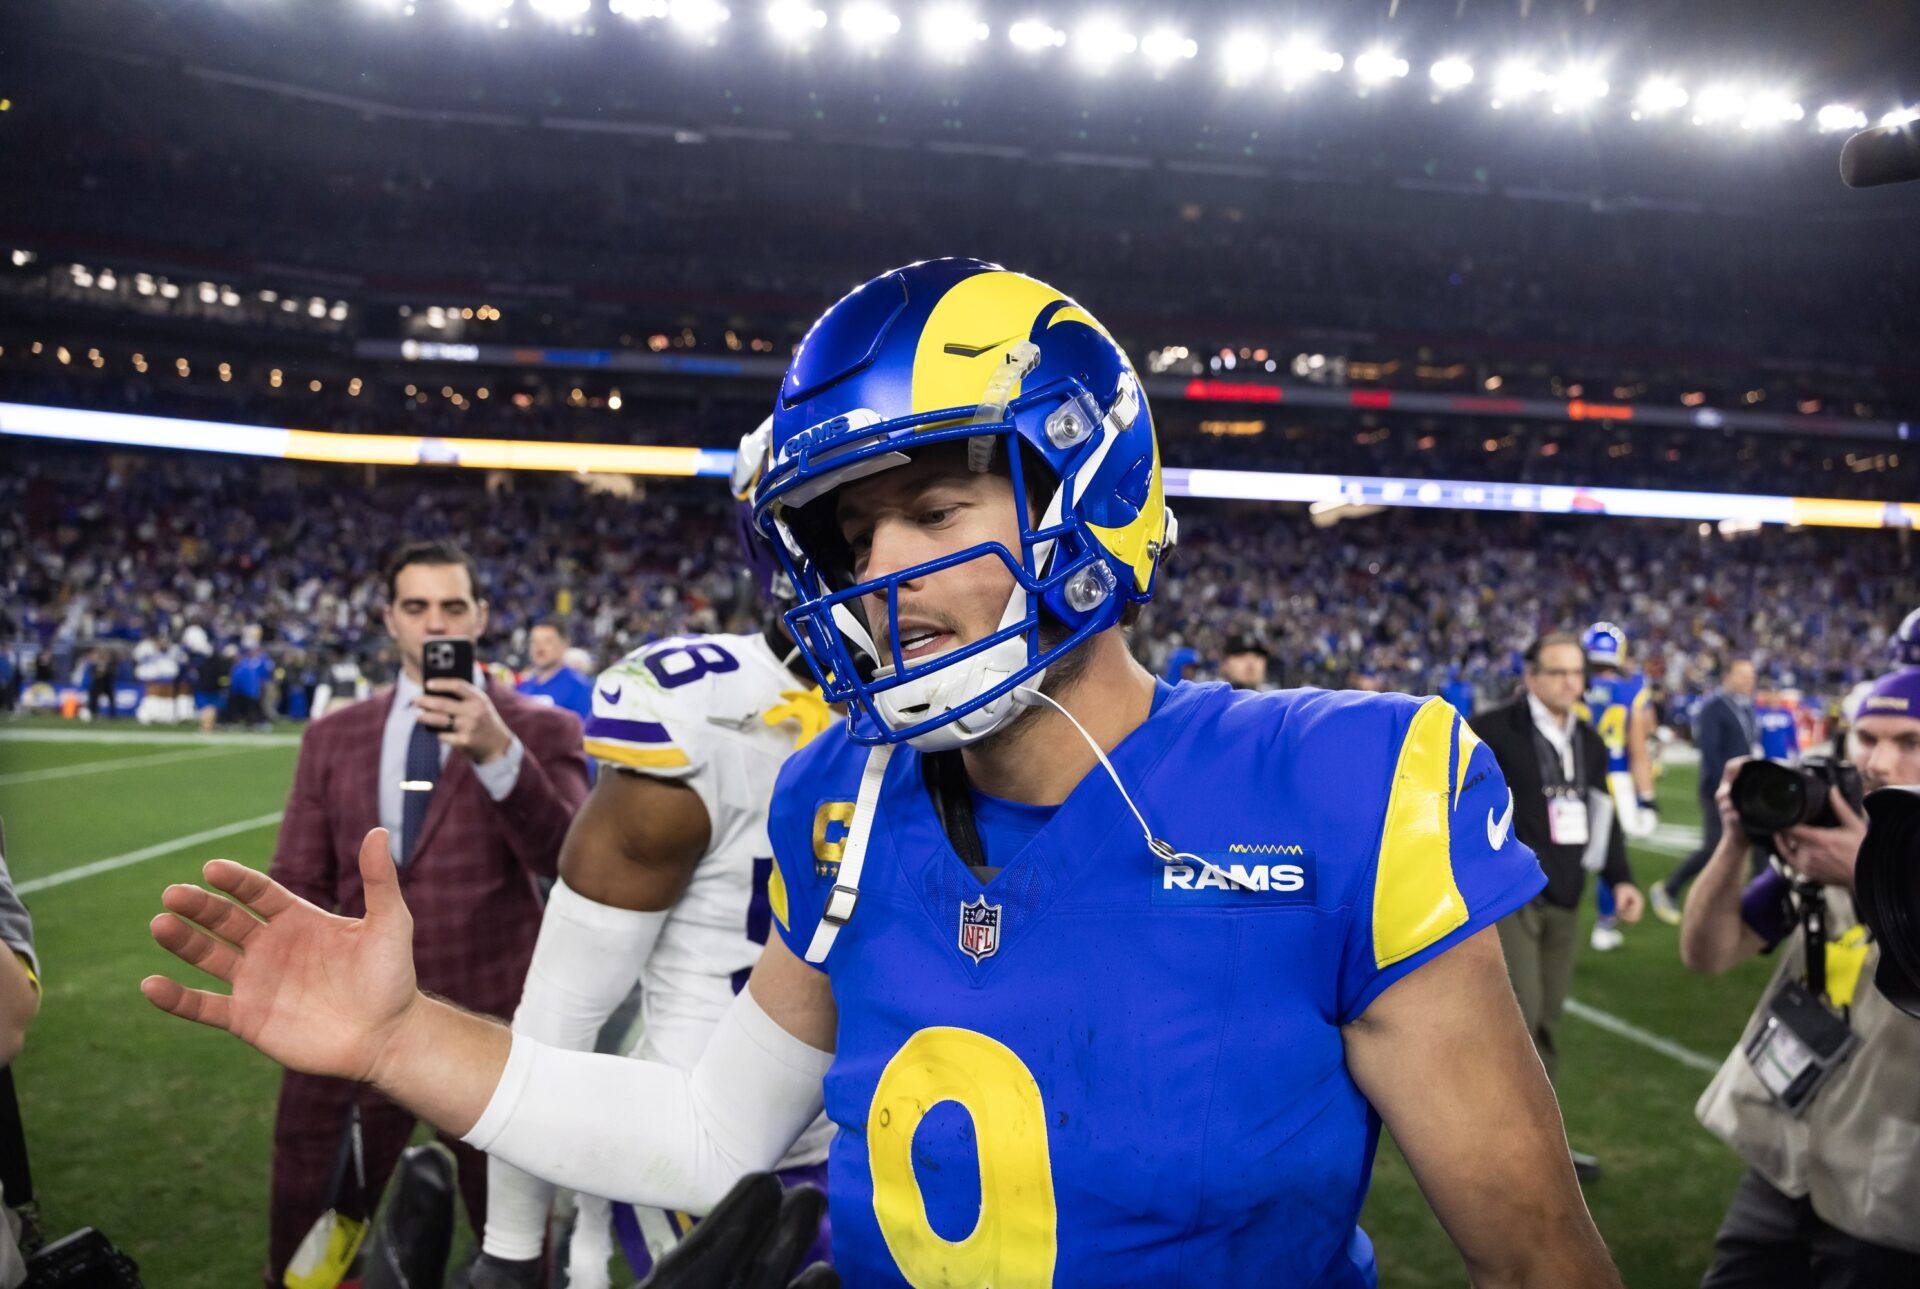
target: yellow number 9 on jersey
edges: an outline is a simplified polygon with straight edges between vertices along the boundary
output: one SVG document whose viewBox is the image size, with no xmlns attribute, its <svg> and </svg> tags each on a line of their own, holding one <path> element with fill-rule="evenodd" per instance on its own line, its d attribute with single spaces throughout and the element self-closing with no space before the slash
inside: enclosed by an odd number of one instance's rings
<svg viewBox="0 0 1920 1289">
<path fill-rule="evenodd" d="M 889 1061 L 876 1086 L 867 1124 L 875 1213 L 884 1240 L 904 1278 L 917 1289 L 1021 1289 L 1051 1285 L 1057 1250 L 1056 1215 L 1042 1095 L 1030 1071 L 1013 1051 L 990 1037 L 959 1028 L 933 1027 L 916 1032 Z M 912 1161 L 913 1136 L 928 1113 L 942 1101 L 955 1101 L 971 1115 L 977 1147 L 981 1197 L 978 1221 L 966 1239 L 950 1242 L 933 1230 Z"/>
</svg>

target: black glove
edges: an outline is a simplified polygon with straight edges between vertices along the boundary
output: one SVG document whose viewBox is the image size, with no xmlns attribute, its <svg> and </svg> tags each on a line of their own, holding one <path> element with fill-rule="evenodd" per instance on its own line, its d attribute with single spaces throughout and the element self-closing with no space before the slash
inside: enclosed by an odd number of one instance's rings
<svg viewBox="0 0 1920 1289">
<path fill-rule="evenodd" d="M 768 1172 L 745 1175 L 719 1204 L 693 1231 L 660 1261 L 642 1284 L 643 1289 L 839 1289 L 839 1276 L 825 1263 L 816 1263 L 795 1279 L 797 1265 L 816 1237 L 827 1200 L 819 1188 L 803 1185 L 784 1192 L 777 1178 Z"/>
<path fill-rule="evenodd" d="M 462 1289 L 537 1289 L 540 1284 L 542 1259 L 538 1256 L 524 1260 L 509 1260 L 496 1257 L 483 1251 L 471 1265 L 462 1284 Z"/>
</svg>

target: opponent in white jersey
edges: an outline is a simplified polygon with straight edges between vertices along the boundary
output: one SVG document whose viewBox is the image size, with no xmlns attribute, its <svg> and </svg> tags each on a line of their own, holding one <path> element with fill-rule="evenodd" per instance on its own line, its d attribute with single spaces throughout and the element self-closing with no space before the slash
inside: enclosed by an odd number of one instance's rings
<svg viewBox="0 0 1920 1289">
<path fill-rule="evenodd" d="M 678 637 L 647 644 L 602 673 L 595 684 L 584 744 L 604 769 L 569 832 L 513 1029 L 550 1043 L 585 1051 L 637 981 L 642 987 L 642 1033 L 633 1055 L 691 1069 L 758 956 L 770 930 L 768 803 L 784 758 L 838 718 L 823 701 L 781 626 L 757 634 Z M 535 1284 L 554 1188 L 496 1160 L 489 1164 L 489 1203 L 482 1255 L 468 1283 L 476 1288 Z M 613 1205 L 612 1225 L 637 1276 L 691 1225 L 685 1215 Z M 569 1280 L 576 1286 L 606 1285 L 605 1203 L 583 1197 Z M 832 1125 L 822 1116 L 806 1131 L 779 1165 L 783 1180 L 822 1185 Z M 771 598 L 773 558 L 750 546 L 746 560 Z M 742 444 L 742 457 L 766 451 L 751 434 Z M 827 1249 L 825 1223 L 818 1255 Z"/>
</svg>

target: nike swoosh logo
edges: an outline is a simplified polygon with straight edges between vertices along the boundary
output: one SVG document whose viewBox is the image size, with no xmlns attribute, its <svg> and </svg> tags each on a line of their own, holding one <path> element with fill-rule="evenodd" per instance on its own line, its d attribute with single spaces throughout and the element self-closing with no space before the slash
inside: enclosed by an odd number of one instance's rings
<svg viewBox="0 0 1920 1289">
<path fill-rule="evenodd" d="M 1490 848 L 1496 851 L 1503 847 L 1509 834 L 1514 806 L 1513 794 L 1509 788 L 1507 808 L 1497 823 L 1490 808 L 1487 813 L 1486 832 Z"/>
<path fill-rule="evenodd" d="M 599 697 L 609 704 L 615 704 L 619 701 L 623 686 L 616 686 L 610 690 L 603 688 L 598 691 Z"/>
</svg>

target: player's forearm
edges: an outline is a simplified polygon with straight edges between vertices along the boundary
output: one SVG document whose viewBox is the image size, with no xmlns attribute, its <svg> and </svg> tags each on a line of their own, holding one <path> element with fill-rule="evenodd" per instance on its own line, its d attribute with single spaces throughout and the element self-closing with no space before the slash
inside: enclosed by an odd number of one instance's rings
<svg viewBox="0 0 1920 1289">
<path fill-rule="evenodd" d="M 374 1068 L 372 1083 L 382 1092 L 448 1134 L 463 1137 L 480 1118 L 500 1083 L 512 1043 L 511 1031 L 500 1022 L 469 1013 L 444 1000 L 422 993 L 408 1010 Z"/>
<path fill-rule="evenodd" d="M 1681 961 L 1691 970 L 1713 975 L 1728 970 L 1757 951 L 1758 940 L 1741 918 L 1741 898 L 1748 841 L 1738 828 L 1725 830 L 1709 861 L 1689 889 L 1684 903 L 1680 940 Z"/>
<path fill-rule="evenodd" d="M 1558 1222 L 1547 1221 L 1533 1228 L 1534 1234 L 1515 1251 L 1521 1258 L 1514 1263 L 1497 1267 L 1469 1265 L 1470 1283 L 1477 1289 L 1621 1289 L 1622 1280 L 1583 1205 L 1578 1213 Z"/>
<path fill-rule="evenodd" d="M 0 943 L 0 1067 L 7 1066 L 22 1049 L 28 1024 L 38 1010 L 39 995 L 23 963 L 5 943 Z"/>
<path fill-rule="evenodd" d="M 770 1169 L 820 1112 L 822 1077 L 832 1057 L 787 1034 L 743 991 L 717 1026 L 699 1063 L 689 1072 L 659 1062 L 565 1051 L 517 1037 L 497 1091 L 478 1122 L 464 1136 L 469 1144 L 532 1175 L 588 1194 L 703 1214 L 743 1173 Z"/>
</svg>

